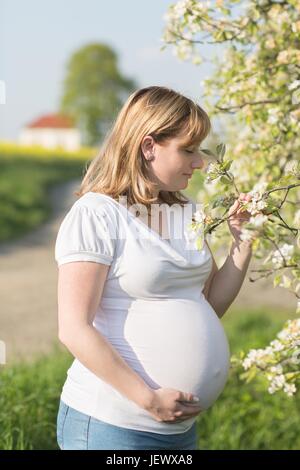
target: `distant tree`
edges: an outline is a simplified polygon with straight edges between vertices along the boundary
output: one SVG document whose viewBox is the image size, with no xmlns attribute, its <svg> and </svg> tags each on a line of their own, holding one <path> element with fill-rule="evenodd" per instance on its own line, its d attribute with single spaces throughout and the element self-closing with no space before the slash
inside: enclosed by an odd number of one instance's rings
<svg viewBox="0 0 300 470">
<path fill-rule="evenodd" d="M 83 136 L 83 143 L 86 145 L 97 145 L 101 141 L 109 126 L 119 110 L 123 103 L 125 96 L 138 87 L 133 80 L 122 76 L 118 68 L 117 62 L 118 58 L 116 52 L 112 50 L 108 45 L 95 43 L 84 46 L 72 55 L 67 66 L 66 76 L 63 82 L 63 91 L 60 103 L 61 112 L 68 114 L 73 117 Z"/>
</svg>

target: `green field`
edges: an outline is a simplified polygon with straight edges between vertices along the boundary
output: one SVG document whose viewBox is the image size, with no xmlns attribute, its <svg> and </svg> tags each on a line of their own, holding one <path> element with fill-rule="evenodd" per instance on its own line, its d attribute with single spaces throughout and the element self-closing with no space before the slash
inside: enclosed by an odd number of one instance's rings
<svg viewBox="0 0 300 470">
<path fill-rule="evenodd" d="M 258 382 L 245 383 L 240 381 L 236 374 L 232 371 L 224 391 L 213 407 L 198 417 L 199 449 L 300 449 L 300 431 L 299 420 L 300 396 L 290 398 L 280 393 L 273 395 L 268 394 Z M 56 438 L 56 417 L 60 391 L 66 376 L 66 372 L 73 358 L 62 347 L 58 347 L 51 355 L 46 356 L 31 364 L 18 364 L 2 367 L 0 389 L 0 449 L 57 449 Z M 245 311 L 229 310 L 224 318 L 224 326 L 228 335 L 232 353 L 253 347 L 264 347 L 268 341 L 272 340 L 284 321 L 291 316 L 290 312 Z"/>
<path fill-rule="evenodd" d="M 77 154 L 72 153 L 52 152 L 37 148 L 28 149 L 16 146 L 9 146 L 0 143 L 0 242 L 16 239 L 28 232 L 49 218 L 51 211 L 48 191 L 51 186 L 83 176 L 85 165 L 92 153 L 89 148 Z"/>
</svg>

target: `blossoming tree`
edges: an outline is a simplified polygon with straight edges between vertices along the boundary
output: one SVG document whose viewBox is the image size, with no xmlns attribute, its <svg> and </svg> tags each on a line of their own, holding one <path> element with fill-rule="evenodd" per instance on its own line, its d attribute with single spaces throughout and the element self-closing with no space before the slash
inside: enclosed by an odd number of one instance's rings
<svg viewBox="0 0 300 470">
<path fill-rule="evenodd" d="M 296 313 L 300 313 L 300 113 L 300 0 L 219 0 L 204 2 L 196 0 L 183 0 L 169 6 L 166 16 L 166 26 L 163 36 L 164 48 L 171 44 L 176 55 L 183 60 L 190 60 L 197 65 L 203 60 L 201 45 L 207 43 L 213 46 L 223 42 L 222 60 L 215 60 L 216 71 L 204 81 L 206 105 L 211 116 L 220 115 L 231 118 L 228 150 L 222 142 L 215 151 L 201 150 L 213 159 L 208 165 L 204 188 L 198 192 L 204 206 L 195 213 L 191 226 L 200 249 L 206 235 L 212 235 L 214 246 L 223 243 L 229 235 L 224 223 L 230 216 L 229 208 L 240 193 L 248 193 L 252 198 L 243 201 L 244 210 L 252 215 L 243 228 L 241 238 L 252 242 L 253 256 L 260 260 L 261 268 L 249 279 L 254 282 L 267 277 L 272 279 L 273 285 L 287 288 L 295 298 Z M 272 393 L 281 390 L 291 397 L 295 394 L 300 378 L 300 317 L 287 322 L 274 340 L 263 349 L 253 350 L 232 358 L 232 363 L 239 369 L 244 369 L 241 376 L 248 381 L 259 375 L 268 383 L 268 391 Z"/>
</svg>

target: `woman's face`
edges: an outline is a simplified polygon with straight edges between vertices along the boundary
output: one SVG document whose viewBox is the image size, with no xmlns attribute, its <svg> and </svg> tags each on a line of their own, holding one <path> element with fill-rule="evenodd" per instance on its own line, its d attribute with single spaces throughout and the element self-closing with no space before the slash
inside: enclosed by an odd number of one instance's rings
<svg viewBox="0 0 300 470">
<path fill-rule="evenodd" d="M 178 191 L 186 188 L 190 177 L 196 169 L 200 169 L 204 166 L 204 162 L 203 158 L 199 152 L 199 146 L 184 146 L 185 137 L 179 137 L 173 138 L 162 144 L 155 143 L 151 136 L 145 136 L 142 142 L 141 148 L 146 159 L 154 154 L 154 159 L 149 162 L 153 179 L 158 185 L 158 191 Z"/>
</svg>

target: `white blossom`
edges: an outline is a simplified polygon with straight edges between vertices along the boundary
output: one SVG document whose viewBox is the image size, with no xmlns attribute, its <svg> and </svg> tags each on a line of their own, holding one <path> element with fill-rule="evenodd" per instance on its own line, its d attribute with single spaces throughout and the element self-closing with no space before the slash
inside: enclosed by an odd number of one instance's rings
<svg viewBox="0 0 300 470">
<path fill-rule="evenodd" d="M 276 108 L 270 108 L 268 111 L 269 116 L 267 120 L 268 123 L 272 124 L 276 124 L 278 121 L 279 120 L 278 111 Z"/>
<path fill-rule="evenodd" d="M 279 364 L 276 365 L 271 367 L 270 370 L 272 372 L 276 374 L 282 374 L 283 370 L 282 366 Z"/>
<path fill-rule="evenodd" d="M 286 262 L 289 262 L 293 253 L 294 249 L 294 246 L 286 243 L 285 244 L 273 253 L 272 260 L 274 267 L 279 268 L 283 266 L 284 260 L 284 258 Z"/>
<path fill-rule="evenodd" d="M 298 317 L 297 319 L 289 320 L 287 322 L 285 328 L 282 329 L 277 335 L 278 338 L 283 340 L 286 339 L 290 339 L 300 337 L 300 320 Z"/>
<path fill-rule="evenodd" d="M 265 361 L 265 358 L 266 354 L 264 349 L 251 349 L 248 353 L 247 357 L 243 360 L 242 364 L 245 370 L 246 370 L 255 364 L 264 365 Z"/>
<path fill-rule="evenodd" d="M 299 85 L 300 87 L 300 80 L 296 80 L 292 82 L 288 87 L 289 90 L 293 90 L 297 88 Z"/>
<path fill-rule="evenodd" d="M 273 348 L 271 346 L 267 346 L 265 349 L 265 353 L 268 355 L 273 355 Z"/>
<path fill-rule="evenodd" d="M 277 62 L 280 63 L 287 63 L 289 59 L 289 51 L 287 50 L 282 50 L 284 51 L 280 51 L 277 57 Z"/>
<path fill-rule="evenodd" d="M 300 349 L 299 348 L 295 350 L 297 351 L 294 351 L 292 355 L 289 359 L 289 362 L 292 364 L 296 364 L 297 366 L 300 362 Z"/>
<path fill-rule="evenodd" d="M 244 227 L 243 226 L 241 231 L 240 238 L 243 241 L 252 241 L 253 239 L 253 232 Z"/>
<path fill-rule="evenodd" d="M 184 40 L 180 41 L 175 49 L 172 49 L 172 53 L 177 57 L 182 60 L 187 60 L 191 58 L 192 50 L 192 44 L 187 41 Z"/>
<path fill-rule="evenodd" d="M 252 214 L 250 215 L 255 215 L 257 214 L 264 209 L 267 205 L 266 201 L 262 199 L 262 198 L 267 186 L 267 182 L 263 181 L 259 181 L 253 188 L 249 193 L 252 197 L 251 201 L 247 204 L 247 210 Z"/>
<path fill-rule="evenodd" d="M 258 214 L 258 215 L 250 217 L 249 222 L 250 223 L 254 225 L 256 227 L 261 227 L 267 220 L 268 222 L 268 217 L 262 214 Z"/>
<path fill-rule="evenodd" d="M 276 340 L 273 340 L 270 344 L 274 350 L 275 351 L 280 351 L 284 349 L 284 346 L 279 340 L 275 339 Z"/>
<path fill-rule="evenodd" d="M 281 374 L 274 376 L 271 382 L 271 387 L 273 387 L 277 390 L 282 389 L 285 384 L 286 383 L 284 374 Z"/>
<path fill-rule="evenodd" d="M 296 212 L 294 216 L 293 223 L 294 223 L 296 227 L 300 227 L 300 209 L 297 211 Z"/>
<path fill-rule="evenodd" d="M 298 160 L 296 160 L 295 159 L 287 162 L 285 166 L 285 173 L 296 173 L 298 169 L 299 164 Z"/>
<path fill-rule="evenodd" d="M 293 396 L 297 390 L 295 384 L 291 384 L 287 383 L 284 385 L 284 389 L 283 389 L 285 393 L 287 393 L 288 396 Z"/>
<path fill-rule="evenodd" d="M 247 210 L 252 214 L 250 215 L 255 215 L 264 209 L 267 205 L 266 201 L 260 200 L 253 197 L 247 206 Z"/>
<path fill-rule="evenodd" d="M 200 30 L 201 32 L 201 26 L 198 21 L 196 22 L 194 22 L 189 25 L 189 26 L 191 33 L 195 34 L 199 32 Z"/>
<path fill-rule="evenodd" d="M 194 214 L 194 218 L 196 222 L 201 223 L 205 220 L 206 215 L 203 210 L 197 210 Z"/>
<path fill-rule="evenodd" d="M 178 19 L 182 17 L 185 13 L 189 5 L 190 1 L 191 0 L 181 0 L 175 4 L 172 10 L 173 16 L 174 18 Z"/>
<path fill-rule="evenodd" d="M 286 328 L 284 328 L 284 329 L 280 331 L 277 335 L 278 338 L 284 341 L 285 340 L 289 340 L 291 339 L 291 335 L 288 329 Z"/>
<path fill-rule="evenodd" d="M 300 32 L 300 21 L 295 21 L 297 22 L 293 22 L 291 26 L 293 32 L 295 33 Z"/>
<path fill-rule="evenodd" d="M 210 173 L 217 173 L 219 171 L 219 167 L 218 163 L 214 162 L 211 162 L 208 164 L 207 171 L 208 176 Z"/>
<path fill-rule="evenodd" d="M 250 192 L 250 194 L 254 194 L 259 193 L 259 194 L 261 198 L 262 192 L 263 194 L 265 190 L 266 191 L 268 184 L 269 183 L 263 180 L 262 180 L 260 181 L 259 181 L 255 184 Z"/>
</svg>

